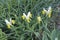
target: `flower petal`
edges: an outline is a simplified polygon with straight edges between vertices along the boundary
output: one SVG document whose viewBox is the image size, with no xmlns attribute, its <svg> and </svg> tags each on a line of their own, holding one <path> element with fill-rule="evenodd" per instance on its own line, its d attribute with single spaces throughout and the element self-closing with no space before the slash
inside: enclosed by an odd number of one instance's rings
<svg viewBox="0 0 60 40">
<path fill-rule="evenodd" d="M 6 18 L 5 20 L 6 24 L 8 24 L 12 25 Z"/>
</svg>

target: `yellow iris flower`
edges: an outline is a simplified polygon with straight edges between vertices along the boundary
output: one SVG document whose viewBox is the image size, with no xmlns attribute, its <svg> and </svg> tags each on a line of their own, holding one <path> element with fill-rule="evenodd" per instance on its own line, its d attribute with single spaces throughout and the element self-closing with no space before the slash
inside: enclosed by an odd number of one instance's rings
<svg viewBox="0 0 60 40">
<path fill-rule="evenodd" d="M 30 19 L 31 21 L 30 17 L 31 19 L 32 15 L 29 11 L 27 15 L 26 15 L 24 12 L 22 17 L 23 21 L 25 18 L 27 22 L 30 23 Z"/>
<path fill-rule="evenodd" d="M 9 28 L 10 30 L 12 23 L 11 25 L 11 21 L 10 23 L 6 18 L 5 21 L 8 29 Z"/>
<path fill-rule="evenodd" d="M 39 15 L 37 18 L 38 23 L 39 23 L 43 20 L 42 19 Z"/>
<path fill-rule="evenodd" d="M 6 18 L 5 21 L 8 29 L 9 28 L 10 29 L 13 23 L 14 24 L 15 24 L 15 20 L 11 20 L 11 17 L 9 22 Z"/>
<path fill-rule="evenodd" d="M 44 7 L 42 13 L 42 14 L 46 14 L 49 18 L 51 17 L 52 9 L 50 6 L 47 11 Z"/>
</svg>

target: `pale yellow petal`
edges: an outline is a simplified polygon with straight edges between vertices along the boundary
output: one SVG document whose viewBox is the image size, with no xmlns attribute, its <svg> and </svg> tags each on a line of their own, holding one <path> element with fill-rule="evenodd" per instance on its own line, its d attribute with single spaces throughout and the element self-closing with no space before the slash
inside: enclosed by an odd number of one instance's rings
<svg viewBox="0 0 60 40">
<path fill-rule="evenodd" d="M 25 16 L 22 16 L 23 21 L 25 18 Z"/>
<path fill-rule="evenodd" d="M 12 27 L 8 24 L 7 23 L 7 28 L 10 29 Z"/>
<path fill-rule="evenodd" d="M 49 13 L 48 15 L 49 19 L 51 17 L 51 13 Z"/>
<path fill-rule="evenodd" d="M 45 13 L 44 9 L 42 12 L 43 16 Z"/>
<path fill-rule="evenodd" d="M 15 24 L 15 20 L 11 20 L 12 24 Z"/>
<path fill-rule="evenodd" d="M 37 19 L 38 22 L 40 23 L 42 20 L 40 16 L 38 16 Z"/>
</svg>

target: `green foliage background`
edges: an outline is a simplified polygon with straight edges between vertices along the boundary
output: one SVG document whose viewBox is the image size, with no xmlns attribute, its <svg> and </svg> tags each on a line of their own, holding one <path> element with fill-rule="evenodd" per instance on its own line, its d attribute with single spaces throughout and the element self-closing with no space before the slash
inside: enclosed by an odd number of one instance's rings
<svg viewBox="0 0 60 40">
<path fill-rule="evenodd" d="M 1 37 L 1 35 L 2 34 L 1 31 L 3 32 L 4 35 L 5 35 L 4 37 L 6 37 L 5 39 L 2 37 L 2 39 L 0 38 L 0 40 L 5 40 L 6 39 L 6 40 L 55 40 L 56 36 L 58 38 L 58 40 L 60 40 L 59 38 L 60 38 L 59 34 L 60 35 L 60 31 L 55 28 L 56 27 L 56 24 L 55 24 L 55 19 L 58 14 L 58 10 L 57 7 L 60 4 L 60 0 L 0 0 L 0 28 L 1 30 L 0 30 L 0 37 Z M 49 6 L 51 6 L 53 10 L 52 17 L 50 19 L 44 19 L 45 17 L 43 17 L 43 15 L 41 14 L 41 12 L 43 8 L 48 8 Z M 31 23 L 27 23 L 27 22 L 25 22 L 21 19 L 22 14 L 25 12 L 25 13 L 28 13 L 30 11 L 32 13 L 33 17 Z M 5 19 L 8 19 L 9 20 L 11 18 L 15 19 L 16 23 L 15 25 L 13 25 L 13 27 L 10 29 L 8 29 L 5 22 Z M 44 22 L 45 23 L 37 24 L 37 21 L 36 18 L 39 14 L 42 18 Z M 2 35 L 3 36 L 3 35 Z M 6 36 L 7 36 L 7 37 Z"/>
</svg>

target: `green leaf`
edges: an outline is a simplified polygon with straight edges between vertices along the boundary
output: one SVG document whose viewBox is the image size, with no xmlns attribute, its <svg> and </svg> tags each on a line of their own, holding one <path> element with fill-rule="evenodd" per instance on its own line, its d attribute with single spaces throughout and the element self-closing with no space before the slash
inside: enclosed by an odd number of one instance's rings
<svg viewBox="0 0 60 40">
<path fill-rule="evenodd" d="M 40 34 L 38 32 L 34 32 L 35 36 L 39 38 Z"/>
<path fill-rule="evenodd" d="M 51 34 L 51 40 L 55 40 L 55 39 L 57 35 L 56 30 L 54 29 Z"/>
<path fill-rule="evenodd" d="M 48 40 L 48 38 L 46 32 L 44 30 L 42 40 Z"/>
</svg>

